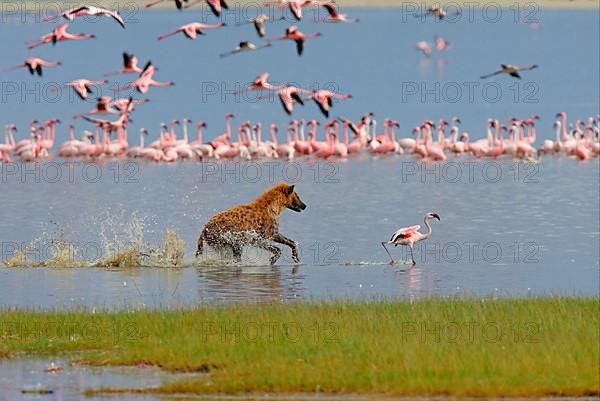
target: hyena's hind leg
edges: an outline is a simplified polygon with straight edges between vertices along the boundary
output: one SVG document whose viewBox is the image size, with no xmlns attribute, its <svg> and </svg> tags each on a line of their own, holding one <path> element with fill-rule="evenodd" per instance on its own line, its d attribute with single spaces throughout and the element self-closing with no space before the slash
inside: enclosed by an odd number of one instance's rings
<svg viewBox="0 0 600 401">
<path fill-rule="evenodd" d="M 235 263 L 239 263 L 242 261 L 242 257 L 243 249 L 242 245 L 238 244 L 232 244 L 231 246 L 233 253 L 233 258 Z"/>
<path fill-rule="evenodd" d="M 205 239 L 205 234 L 204 229 L 201 233 L 199 238 L 197 242 L 197 248 L 195 254 L 196 257 L 200 256 L 203 252 L 203 243 Z"/>
</svg>

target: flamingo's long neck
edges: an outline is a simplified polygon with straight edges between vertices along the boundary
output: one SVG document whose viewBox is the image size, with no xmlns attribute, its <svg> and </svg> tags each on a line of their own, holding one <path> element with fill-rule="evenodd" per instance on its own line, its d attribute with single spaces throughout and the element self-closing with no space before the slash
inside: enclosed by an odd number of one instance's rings
<svg viewBox="0 0 600 401">
<path fill-rule="evenodd" d="M 143 149 L 144 147 L 144 135 L 143 131 L 140 131 L 140 148 Z"/>
<path fill-rule="evenodd" d="M 558 123 L 560 124 L 557 124 L 556 129 L 555 136 L 556 134 L 556 143 L 560 144 L 561 142 L 560 135 L 562 127 L 562 124 Z"/>
<path fill-rule="evenodd" d="M 423 235 L 422 240 L 426 240 L 427 239 L 431 236 L 432 232 L 432 228 L 429 223 L 426 215 L 424 218 L 424 224 L 427 228 L 427 232 Z"/>
<path fill-rule="evenodd" d="M 347 147 L 348 143 L 348 139 L 349 141 L 348 134 L 348 126 L 349 126 L 348 122 L 344 122 L 343 132 L 344 138 L 344 143 Z"/>
<path fill-rule="evenodd" d="M 186 120 L 183 125 L 183 139 L 186 144 L 189 142 L 188 133 L 188 123 Z"/>
<path fill-rule="evenodd" d="M 231 135 L 231 131 L 230 118 L 228 115 L 226 118 L 226 132 L 227 136 L 229 136 Z"/>
<path fill-rule="evenodd" d="M 274 145 L 274 146 L 278 146 L 278 142 L 277 138 L 273 129 L 270 130 L 271 139 Z"/>
<path fill-rule="evenodd" d="M 197 130 L 197 140 L 198 144 L 202 144 L 203 142 L 202 143 L 203 138 L 202 127 L 201 125 L 198 125 Z"/>
<path fill-rule="evenodd" d="M 563 141 L 567 141 L 568 139 L 567 126 L 567 122 L 566 113 L 563 112 L 562 114 L 561 112 L 562 126 Z"/>
</svg>

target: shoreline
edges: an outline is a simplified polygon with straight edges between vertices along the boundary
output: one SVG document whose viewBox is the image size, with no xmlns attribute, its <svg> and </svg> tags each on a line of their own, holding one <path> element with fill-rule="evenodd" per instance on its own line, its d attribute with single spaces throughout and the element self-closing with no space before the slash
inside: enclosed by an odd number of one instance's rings
<svg viewBox="0 0 600 401">
<path fill-rule="evenodd" d="M 545 297 L 520 299 L 439 298 L 413 301 L 313 302 L 203 306 L 173 310 L 147 310 L 110 312 L 94 311 L 39 312 L 23 310 L 0 311 L 0 358 L 59 356 L 73 357 L 75 364 L 93 366 L 143 366 L 158 368 L 166 372 L 201 374 L 197 377 L 182 378 L 153 389 L 103 389 L 97 393 L 140 391 L 168 395 L 237 395 L 262 394 L 379 395 L 384 397 L 506 397 L 516 398 L 551 397 L 588 397 L 600 394 L 596 373 L 600 367 L 598 297 Z"/>
</svg>

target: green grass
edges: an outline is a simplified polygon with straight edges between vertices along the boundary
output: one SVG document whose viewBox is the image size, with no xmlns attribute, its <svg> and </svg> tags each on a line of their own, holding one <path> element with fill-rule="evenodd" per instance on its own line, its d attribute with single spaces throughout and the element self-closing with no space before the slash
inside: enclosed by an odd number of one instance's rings
<svg viewBox="0 0 600 401">
<path fill-rule="evenodd" d="M 404 301 L 343 302 L 201 307 L 190 310 L 101 313 L 71 312 L 46 313 L 23 311 L 0 312 L 0 356 L 70 354 L 89 365 L 131 365 L 143 362 L 168 370 L 206 372 L 201 378 L 188 379 L 164 386 L 157 391 L 179 393 L 284 393 L 307 392 L 407 395 L 500 396 L 599 395 L 600 348 L 599 321 L 600 300 L 596 298 L 546 298 L 485 300 L 469 299 L 427 299 L 411 303 Z"/>
</svg>

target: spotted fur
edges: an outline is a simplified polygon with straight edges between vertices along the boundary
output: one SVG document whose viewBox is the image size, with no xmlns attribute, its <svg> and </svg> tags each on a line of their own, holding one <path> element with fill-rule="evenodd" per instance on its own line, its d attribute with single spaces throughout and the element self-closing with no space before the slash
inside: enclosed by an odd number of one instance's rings
<svg viewBox="0 0 600 401">
<path fill-rule="evenodd" d="M 243 245 L 252 245 L 266 250 L 272 253 L 271 264 L 275 263 L 281 255 L 281 250 L 268 242 L 272 241 L 291 247 L 292 257 L 295 262 L 300 262 L 295 242 L 279 233 L 279 219 L 281 214 L 286 208 L 298 212 L 303 211 L 306 207 L 294 190 L 294 185 L 289 185 L 285 183 L 281 183 L 265 192 L 252 202 L 218 213 L 209 220 L 202 231 L 198 240 L 196 256 L 203 254 L 203 242 L 214 248 L 230 247 L 233 251 L 234 259 L 240 262 Z"/>
</svg>

